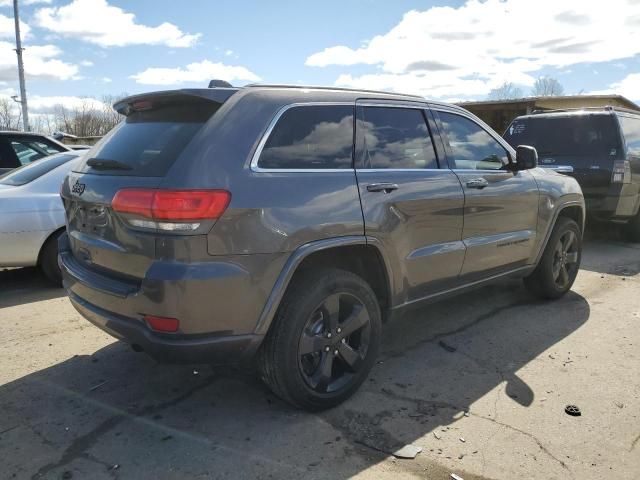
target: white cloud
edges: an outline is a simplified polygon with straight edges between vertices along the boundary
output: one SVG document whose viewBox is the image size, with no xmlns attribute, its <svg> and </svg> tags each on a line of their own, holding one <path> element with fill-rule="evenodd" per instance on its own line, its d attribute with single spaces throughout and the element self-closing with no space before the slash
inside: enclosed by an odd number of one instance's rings
<svg viewBox="0 0 640 480">
<path fill-rule="evenodd" d="M 15 39 L 15 25 L 14 18 L 10 17 L 0 14 L 0 38 L 6 38 Z M 29 37 L 31 28 L 26 24 L 20 20 L 20 24 L 21 38 L 24 39 Z"/>
<path fill-rule="evenodd" d="M 28 97 L 29 109 L 37 113 L 53 113 L 57 107 L 62 106 L 71 109 L 85 107 L 89 109 L 101 110 L 103 107 L 103 103 L 94 98 L 88 97 L 64 96 L 39 96 L 36 95 Z"/>
<path fill-rule="evenodd" d="M 135 45 L 163 45 L 176 48 L 194 46 L 201 34 L 186 34 L 173 24 L 166 22 L 154 27 L 143 25 L 136 22 L 135 15 L 120 8 L 111 5 L 105 0 L 74 0 L 65 6 L 43 8 L 37 11 L 35 15 L 36 24 L 55 33 L 66 37 L 78 39 L 104 47 Z"/>
<path fill-rule="evenodd" d="M 592 94 L 618 94 L 624 96 L 633 101 L 640 102 L 640 73 L 634 73 L 628 75 L 620 81 L 612 83 L 607 89 L 590 92 Z"/>
<path fill-rule="evenodd" d="M 54 113 L 56 109 L 62 106 L 69 109 L 83 108 L 93 110 L 102 110 L 104 106 L 103 102 L 91 97 L 65 96 L 49 96 L 29 95 L 28 98 L 29 113 L 35 115 L 44 115 Z M 17 91 L 11 88 L 0 90 L 0 98 L 9 99 L 14 95 L 18 95 Z M 15 107 L 18 108 L 17 102 Z"/>
<path fill-rule="evenodd" d="M 232 54 L 235 52 L 232 52 L 234 51 L 229 49 L 225 51 L 225 55 L 228 56 L 234 55 Z"/>
<path fill-rule="evenodd" d="M 149 68 L 130 77 L 140 84 L 155 85 L 175 85 L 185 83 L 199 83 L 205 85 L 212 79 L 220 79 L 232 82 L 236 80 L 255 81 L 261 80 L 258 76 L 243 66 L 234 66 L 228 65 L 218 62 L 215 63 L 208 60 L 200 62 L 192 63 L 184 67 L 169 68 L 155 67 Z"/>
<path fill-rule="evenodd" d="M 468 0 L 462 7 L 433 7 L 423 11 L 410 11 L 389 32 L 376 36 L 359 47 L 339 45 L 329 47 L 308 57 L 305 64 L 313 67 L 367 65 L 372 67 L 371 73 L 354 76 L 347 71 L 337 79 L 336 84 L 361 88 L 380 88 L 437 97 L 451 96 L 468 97 L 486 95 L 491 89 L 507 81 L 530 86 L 544 67 L 561 68 L 581 63 L 601 62 L 628 58 L 640 53 L 640 1 L 610 0 L 606 2 L 586 2 L 582 0 L 486 0 Z"/>
<path fill-rule="evenodd" d="M 89 60 L 82 60 L 80 63 L 80 65 L 86 67 L 90 67 L 94 65 L 94 62 Z"/>
<path fill-rule="evenodd" d="M 104 77 L 100 80 L 104 83 L 112 83 L 113 80 L 109 77 Z"/>
<path fill-rule="evenodd" d="M 23 55 L 26 74 L 28 78 L 35 78 L 53 80 L 70 80 L 77 78 L 78 66 L 63 61 L 58 58 L 62 53 L 60 49 L 53 45 L 32 45 L 25 49 Z M 15 81 L 17 78 L 17 63 L 14 44 L 6 41 L 0 41 L 0 81 Z"/>
</svg>

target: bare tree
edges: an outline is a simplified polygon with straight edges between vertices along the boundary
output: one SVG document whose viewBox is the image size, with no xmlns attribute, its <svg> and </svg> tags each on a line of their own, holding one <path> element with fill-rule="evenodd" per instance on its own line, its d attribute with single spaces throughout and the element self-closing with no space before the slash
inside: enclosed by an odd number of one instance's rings
<svg viewBox="0 0 640 480">
<path fill-rule="evenodd" d="M 500 86 L 491 90 L 489 93 L 488 98 L 490 100 L 504 100 L 509 99 L 520 98 L 524 95 L 521 89 L 510 82 L 505 82 Z"/>
<path fill-rule="evenodd" d="M 532 89 L 532 95 L 537 97 L 560 96 L 564 94 L 564 88 L 560 82 L 556 79 L 551 77 L 541 77 L 536 80 Z"/>
<path fill-rule="evenodd" d="M 86 99 L 77 106 L 71 109 L 61 105 L 55 107 L 54 112 L 54 121 L 55 129 L 60 131 L 80 137 L 103 136 L 115 126 L 122 118 L 112 107 L 113 97 L 104 97 L 102 102 L 98 106 L 96 101 L 92 99 Z"/>
<path fill-rule="evenodd" d="M 0 130 L 19 130 L 21 127 L 21 115 L 19 109 L 16 108 L 14 102 L 7 98 L 0 98 Z"/>
</svg>

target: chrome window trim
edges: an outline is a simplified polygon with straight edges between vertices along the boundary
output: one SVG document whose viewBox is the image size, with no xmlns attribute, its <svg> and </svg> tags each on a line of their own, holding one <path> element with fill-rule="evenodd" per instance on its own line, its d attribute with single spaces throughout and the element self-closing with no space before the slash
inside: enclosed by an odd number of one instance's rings
<svg viewBox="0 0 640 480">
<path fill-rule="evenodd" d="M 409 169 L 391 168 L 387 169 L 381 168 L 370 169 L 364 168 L 358 168 L 354 170 L 358 173 L 363 173 L 370 172 L 374 173 L 393 172 L 451 172 L 451 170 L 447 168 L 442 168 L 435 169 L 431 168 L 427 169 Z"/>
<path fill-rule="evenodd" d="M 373 100 L 368 100 L 356 100 L 356 107 L 374 107 L 393 108 L 416 109 L 421 110 L 425 110 L 429 109 L 427 101 L 423 103 L 417 100 L 416 101 L 402 100 L 390 100 L 390 103 L 383 103 L 379 101 Z"/>
<path fill-rule="evenodd" d="M 354 168 L 337 169 L 333 168 L 329 169 L 287 169 L 263 168 L 258 166 L 259 158 L 272 132 L 279 120 L 285 112 L 293 108 L 308 106 L 348 106 L 355 107 L 355 102 L 344 102 L 326 101 L 328 102 L 319 101 L 317 102 L 300 102 L 288 104 L 280 108 L 276 113 L 263 134 L 253 155 L 250 164 L 251 171 L 258 173 L 338 173 L 344 172 L 353 174 Z M 352 119 L 355 125 L 355 112 Z"/>
</svg>

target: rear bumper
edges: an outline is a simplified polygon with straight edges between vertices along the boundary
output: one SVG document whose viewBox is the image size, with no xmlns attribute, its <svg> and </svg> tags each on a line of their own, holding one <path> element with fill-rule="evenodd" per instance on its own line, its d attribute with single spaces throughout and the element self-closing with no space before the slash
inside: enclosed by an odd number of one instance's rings
<svg viewBox="0 0 640 480">
<path fill-rule="evenodd" d="M 158 334 L 152 331 L 142 322 L 138 320 L 119 316 L 89 303 L 70 292 L 69 297 L 72 304 L 80 314 L 96 326 L 116 338 L 130 344 L 137 350 L 143 351 L 160 362 L 179 363 L 191 363 L 234 364 L 249 361 L 254 355 L 262 340 L 262 336 L 254 335 L 216 336 L 174 336 L 170 334 Z"/>
<path fill-rule="evenodd" d="M 585 198 L 586 210 L 589 215 L 601 220 L 627 220 L 637 215 L 640 207 L 640 189 L 638 185 L 634 184 L 624 184 L 620 185 L 612 185 L 609 190 L 605 195 L 596 195 L 592 194 L 588 191 L 584 192 Z"/>
<path fill-rule="evenodd" d="M 154 261 L 143 279 L 120 278 L 79 261 L 71 252 L 66 234 L 59 240 L 59 260 L 64 286 L 74 307 L 93 324 L 115 337 L 140 348 L 158 360 L 172 362 L 229 364 L 243 362 L 253 355 L 264 337 L 255 333 L 257 322 L 271 290 L 286 258 L 282 254 L 215 258 L 206 262 L 183 263 L 172 261 Z M 146 314 L 179 319 L 180 324 L 177 333 L 161 333 L 151 330 L 143 319 Z"/>
</svg>

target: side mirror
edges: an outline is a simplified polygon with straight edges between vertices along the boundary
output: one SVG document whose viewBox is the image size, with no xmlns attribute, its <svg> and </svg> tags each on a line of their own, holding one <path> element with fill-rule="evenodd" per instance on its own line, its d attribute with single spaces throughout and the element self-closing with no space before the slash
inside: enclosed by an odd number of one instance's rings
<svg viewBox="0 0 640 480">
<path fill-rule="evenodd" d="M 515 171 L 519 171 L 531 169 L 538 167 L 538 156 L 537 151 L 534 147 L 522 145 L 516 148 L 516 156 L 515 165 L 513 166 Z"/>
</svg>

